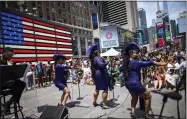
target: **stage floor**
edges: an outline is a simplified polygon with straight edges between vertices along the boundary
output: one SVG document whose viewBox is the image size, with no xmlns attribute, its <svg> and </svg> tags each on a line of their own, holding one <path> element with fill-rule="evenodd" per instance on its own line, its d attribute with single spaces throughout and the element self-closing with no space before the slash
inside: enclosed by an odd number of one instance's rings
<svg viewBox="0 0 187 119">
<path fill-rule="evenodd" d="M 110 92 L 108 97 L 110 109 L 106 110 L 102 110 L 101 107 L 94 107 L 92 106 L 93 100 L 93 94 L 94 86 L 85 85 L 81 86 L 80 87 L 82 100 L 77 100 L 78 96 L 78 86 L 70 83 L 68 85 L 69 89 L 70 88 L 72 100 L 68 100 L 68 102 L 67 106 L 69 110 L 70 118 L 130 118 L 130 107 L 131 97 L 126 88 L 124 87 L 121 88 L 116 86 L 114 92 L 114 96 L 117 100 L 118 101 L 113 101 L 113 93 L 111 92 Z M 53 85 L 49 86 L 51 87 L 47 87 L 29 91 L 24 92 L 21 98 L 20 102 L 24 109 L 23 110 L 24 116 L 28 118 L 35 118 L 40 117 L 41 114 L 44 110 L 47 105 L 57 105 L 57 104 L 60 100 L 60 99 L 62 92 L 61 92 Z M 172 118 L 177 118 L 177 102 L 169 99 L 167 105 L 166 103 L 165 108 L 163 112 L 163 116 L 170 116 L 168 117 L 175 116 Z M 162 96 L 155 94 L 152 93 L 152 109 L 154 114 L 157 115 L 161 112 L 160 111 L 162 104 Z M 185 108 L 185 104 L 184 97 L 183 97 L 179 104 L 180 110 L 180 114 L 181 118 L 184 118 L 186 113 Z M 142 112 L 138 109 L 139 108 L 139 104 L 137 104 L 137 109 L 136 112 L 139 118 L 143 116 Z M 98 103 L 100 103 L 102 98 L 101 97 L 102 92 L 100 92 L 98 99 Z M 184 96 L 184 91 L 180 92 Z M 7 116 L 10 117 L 14 117 L 11 115 Z"/>
</svg>

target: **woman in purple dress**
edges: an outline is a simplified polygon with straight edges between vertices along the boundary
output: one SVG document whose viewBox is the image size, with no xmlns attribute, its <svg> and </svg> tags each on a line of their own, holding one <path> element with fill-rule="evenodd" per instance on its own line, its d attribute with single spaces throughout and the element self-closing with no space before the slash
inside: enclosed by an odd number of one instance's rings
<svg viewBox="0 0 187 119">
<path fill-rule="evenodd" d="M 69 69 L 73 67 L 69 66 L 66 66 L 65 63 L 66 57 L 62 54 L 55 54 L 53 57 L 55 61 L 55 67 L 54 65 L 55 72 L 55 76 L 54 83 L 55 85 L 58 89 L 63 91 L 63 93 L 61 97 L 61 102 L 57 104 L 59 105 L 57 106 L 65 105 L 67 101 L 68 97 L 70 97 L 70 91 L 67 86 L 67 82 L 65 78 L 65 74 L 64 74 L 66 69 Z"/>
<path fill-rule="evenodd" d="M 123 70 L 125 81 L 126 88 L 128 89 L 132 97 L 131 104 L 131 117 L 136 118 L 135 111 L 136 103 L 137 105 L 138 96 L 144 99 L 145 101 L 145 117 L 150 119 L 149 114 L 151 103 L 151 96 L 150 92 L 146 90 L 146 88 L 142 85 L 141 80 L 140 72 L 141 68 L 146 67 L 148 67 L 154 65 L 161 66 L 165 66 L 168 64 L 166 63 L 157 62 L 151 61 L 140 61 L 139 59 L 139 55 L 137 51 L 140 48 L 135 44 L 137 43 L 131 42 L 124 48 L 123 53 Z"/>
<path fill-rule="evenodd" d="M 99 90 L 103 90 L 102 97 L 103 101 L 102 105 L 101 105 L 103 109 L 108 109 L 108 107 L 106 103 L 107 103 L 108 92 L 109 84 L 109 78 L 108 73 L 106 67 L 109 64 L 103 60 L 100 56 L 100 54 L 98 50 L 97 51 L 97 46 L 96 44 L 92 44 L 87 50 L 87 55 L 91 60 L 91 67 L 92 77 L 94 81 L 94 83 L 96 87 L 94 93 L 94 100 L 93 104 L 94 106 L 98 106 L 97 101 L 98 96 L 99 94 Z"/>
</svg>

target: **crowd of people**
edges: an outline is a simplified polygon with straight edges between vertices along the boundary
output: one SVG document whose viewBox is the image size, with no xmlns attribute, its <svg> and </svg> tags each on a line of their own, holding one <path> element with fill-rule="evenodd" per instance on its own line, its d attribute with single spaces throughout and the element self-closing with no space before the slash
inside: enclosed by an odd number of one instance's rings
<svg viewBox="0 0 187 119">
<path fill-rule="evenodd" d="M 72 83 L 76 85 L 78 82 L 82 85 L 95 85 L 93 105 L 98 107 L 97 100 L 100 90 L 103 90 L 102 97 L 103 100 L 101 105 L 103 109 L 108 109 L 107 102 L 108 93 L 108 89 L 114 89 L 114 85 L 119 86 L 126 86 L 130 93 L 132 97 L 131 105 L 132 111 L 131 116 L 134 117 L 135 116 L 134 112 L 138 96 L 145 100 L 145 106 L 146 118 L 148 115 L 151 99 L 151 94 L 145 88 L 152 87 L 156 90 L 160 90 L 165 87 L 172 90 L 179 91 L 186 86 L 185 80 L 186 62 L 186 54 L 185 50 L 178 50 L 172 51 L 172 49 L 166 48 L 159 49 L 152 51 L 148 52 L 146 46 L 140 49 L 134 42 L 124 48 L 121 56 L 109 57 L 101 57 L 96 45 L 97 44 L 93 44 L 87 51 L 87 58 L 72 58 L 68 60 L 66 58 L 63 54 L 55 54 L 53 58 L 54 60 L 54 64 L 49 61 L 45 63 L 39 61 L 34 66 L 32 63 L 26 62 L 24 63 L 28 64 L 27 70 L 23 79 L 26 84 L 25 86 L 27 90 L 35 87 L 35 79 L 37 82 L 37 86 L 38 88 L 47 86 L 53 84 L 60 90 L 64 92 L 61 99 L 60 103 L 57 105 L 65 105 L 67 101 L 68 97 L 71 98 L 70 91 L 67 86 L 67 81 L 71 79 Z M 4 60 L 1 60 L 1 64 L 9 64 L 13 56 L 13 51 L 9 49 L 5 49 L 4 58 L 5 58 L 11 55 L 11 59 L 6 59 L 6 63 Z M 6 54 L 6 52 L 11 53 L 11 54 Z M 8 106 L 7 110 L 10 110 Z M 24 88 L 19 89 L 23 90 Z M 10 105 L 9 102 L 7 105 Z"/>
</svg>

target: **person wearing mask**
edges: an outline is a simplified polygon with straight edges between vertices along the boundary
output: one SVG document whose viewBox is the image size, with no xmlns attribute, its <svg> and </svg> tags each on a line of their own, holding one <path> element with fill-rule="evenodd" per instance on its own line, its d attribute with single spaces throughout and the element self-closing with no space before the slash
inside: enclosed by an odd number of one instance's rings
<svg viewBox="0 0 187 119">
<path fill-rule="evenodd" d="M 146 118 L 150 118 L 149 114 L 151 103 L 151 95 L 149 91 L 143 86 L 140 80 L 141 77 L 140 72 L 141 68 L 147 67 L 155 65 L 160 66 L 166 66 L 167 64 L 168 63 L 163 63 L 151 61 L 142 61 L 141 62 L 140 57 L 138 52 L 140 48 L 137 46 L 135 42 L 130 42 L 125 48 L 124 46 L 123 53 L 123 70 L 125 81 L 126 88 L 128 89 L 132 97 L 131 104 L 131 116 L 132 118 L 136 118 L 135 111 L 136 103 L 137 105 L 138 96 L 145 100 L 145 116 Z"/>
<path fill-rule="evenodd" d="M 12 91 L 8 92 L 10 93 L 8 94 L 13 96 L 6 102 L 4 106 L 5 112 L 5 114 L 10 114 L 10 107 L 14 100 L 15 98 L 15 100 L 19 100 L 20 96 L 21 98 L 22 93 L 24 90 L 26 86 L 26 83 L 25 82 L 18 79 L 14 79 L 14 83 L 13 83 L 10 81 L 11 79 L 2 79 L 5 80 L 9 80 L 9 81 L 8 81 L 4 84 L 2 84 L 2 88 L 1 90 L 9 89 Z M 1 59 L 0 60 L 0 65 L 11 65 L 13 64 L 12 59 L 12 58 L 14 54 L 14 52 L 12 48 L 8 47 L 7 47 L 5 48 L 4 48 Z"/>
<path fill-rule="evenodd" d="M 68 97 L 70 98 L 70 91 L 67 86 L 67 80 L 65 78 L 65 71 L 66 69 L 70 69 L 73 67 L 69 66 L 67 66 L 65 65 L 66 57 L 62 54 L 58 53 L 54 55 L 53 58 L 55 61 L 55 67 L 54 65 L 55 71 L 55 76 L 54 83 L 57 88 L 62 91 L 63 91 L 63 94 L 62 94 L 60 103 L 58 103 L 58 106 L 61 106 L 66 104 Z"/>
<path fill-rule="evenodd" d="M 95 88 L 94 95 L 94 99 L 93 104 L 94 106 L 98 106 L 97 101 L 97 100 L 99 93 L 100 90 L 103 90 L 102 97 L 103 101 L 102 105 L 101 105 L 103 109 L 108 109 L 109 107 L 107 105 L 108 89 L 110 85 L 109 79 L 109 75 L 106 67 L 108 64 L 108 62 L 104 61 L 100 56 L 100 54 L 97 48 L 97 45 L 96 44 L 92 44 L 87 50 L 87 56 L 90 58 L 91 62 L 91 68 L 92 78 L 96 87 Z"/>
</svg>

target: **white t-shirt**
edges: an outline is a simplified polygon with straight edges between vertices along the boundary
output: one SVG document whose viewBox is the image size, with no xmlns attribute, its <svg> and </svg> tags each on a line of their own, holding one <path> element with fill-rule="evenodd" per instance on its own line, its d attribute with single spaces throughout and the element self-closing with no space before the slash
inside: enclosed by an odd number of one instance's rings
<svg viewBox="0 0 187 119">
<path fill-rule="evenodd" d="M 172 64 L 168 63 L 167 68 L 167 69 L 166 73 L 170 73 L 170 69 L 174 68 L 174 66 Z"/>
</svg>

